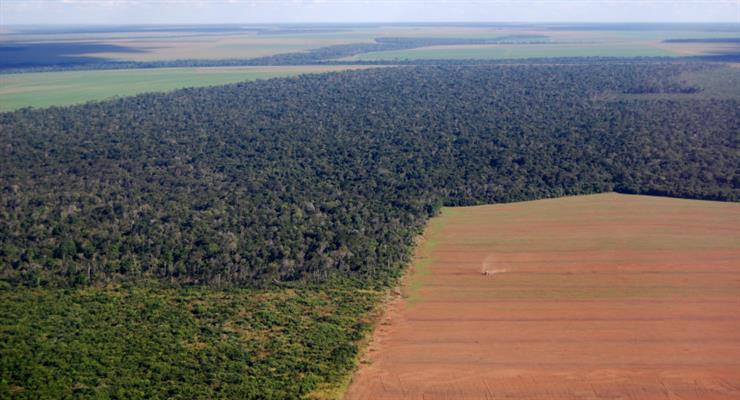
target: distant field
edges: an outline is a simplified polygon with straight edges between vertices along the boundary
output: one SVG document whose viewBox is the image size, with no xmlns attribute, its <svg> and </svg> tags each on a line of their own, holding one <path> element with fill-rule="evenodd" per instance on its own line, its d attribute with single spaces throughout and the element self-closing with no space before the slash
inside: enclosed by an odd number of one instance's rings
<svg viewBox="0 0 740 400">
<path fill-rule="evenodd" d="M 665 39 L 680 38 L 719 38 L 736 37 L 732 33 L 724 32 L 670 31 L 559 31 L 529 29 L 525 31 L 509 30 L 496 32 L 509 34 L 520 33 L 546 35 L 552 43 L 544 44 L 529 44 L 434 46 L 405 50 L 374 52 L 356 55 L 344 59 L 355 61 L 409 59 L 516 59 L 547 57 L 641 57 L 697 55 L 730 52 L 739 50 L 737 45 L 707 44 L 664 43 Z M 478 32 L 457 33 L 458 37 L 486 37 L 493 32 Z M 438 35 L 444 36 L 444 29 Z"/>
<path fill-rule="evenodd" d="M 187 87 L 216 85 L 243 81 L 349 69 L 364 68 L 360 66 L 290 66 L 286 67 L 239 67 L 217 68 L 177 68 L 77 71 L 12 74 L 0 75 L 0 111 L 9 111 L 24 107 L 44 107 L 76 104 L 94 100 L 101 100 L 116 96 L 128 96 L 146 92 L 165 91 Z"/>
<path fill-rule="evenodd" d="M 244 35 L 227 35 L 215 37 L 191 37 L 171 39 L 167 38 L 137 39 L 116 39 L 105 42 L 140 50 L 143 52 L 117 53 L 98 53 L 93 56 L 115 60 L 136 61 L 149 61 L 187 59 L 214 59 L 237 58 L 248 59 L 284 53 L 299 52 L 315 48 L 340 44 L 372 41 L 371 37 L 364 35 L 310 34 L 312 35 L 290 35 L 268 36 Z"/>
<path fill-rule="evenodd" d="M 663 43 L 667 39 L 686 39 L 738 37 L 738 33 L 725 27 L 716 31 L 688 25 L 682 30 L 677 26 L 666 29 L 651 29 L 645 26 L 622 30 L 608 30 L 609 26 L 593 26 L 590 30 L 577 27 L 555 27 L 546 25 L 426 26 L 396 24 L 372 26 L 345 26 L 314 31 L 297 27 L 274 27 L 258 32 L 259 28 L 235 26 L 212 30 L 196 26 L 137 29 L 133 26 L 121 31 L 67 31 L 63 29 L 53 32 L 10 29 L 0 37 L 0 55 L 5 45 L 22 49 L 25 45 L 27 50 L 8 52 L 0 60 L 0 68 L 19 65 L 30 60 L 31 64 L 54 65 L 62 61 L 70 63 L 99 63 L 109 61 L 155 61 L 191 59 L 248 59 L 284 53 L 304 52 L 315 48 L 344 44 L 373 42 L 375 38 L 400 37 L 462 39 L 480 39 L 514 35 L 542 35 L 542 40 L 560 44 L 549 46 L 451 46 L 373 53 L 355 56 L 352 60 L 378 60 L 402 58 L 480 58 L 487 59 L 541 57 L 612 56 L 661 56 L 705 54 L 715 52 L 738 51 L 738 46 L 698 43 Z"/>
<path fill-rule="evenodd" d="M 441 216 L 430 221 L 409 279 L 407 300 L 394 305 L 377 329 L 366 360 L 349 389 L 347 399 L 445 398 L 468 399 L 498 398 L 539 399 L 647 398 L 652 399 L 719 399 L 740 398 L 740 312 L 740 208 L 739 204 L 613 194 L 603 194 L 508 204 L 444 209 Z"/>
<path fill-rule="evenodd" d="M 210 59 L 253 58 L 285 53 L 305 51 L 314 48 L 340 44 L 372 41 L 374 34 L 363 31 L 268 35 L 260 35 L 250 32 L 160 32 L 127 32 L 95 33 L 26 34 L 6 35 L 0 38 L 0 45 L 5 44 L 17 46 L 62 43 L 69 47 L 75 44 L 81 45 L 79 50 L 65 53 L 105 60 L 130 61 L 153 61 L 187 59 Z M 91 45 L 103 46 L 115 46 L 117 50 L 113 52 L 103 49 L 89 52 L 83 47 Z"/>
<path fill-rule="evenodd" d="M 599 44 L 578 43 L 580 44 L 528 44 L 480 45 L 436 46 L 405 50 L 366 53 L 343 59 L 350 61 L 421 59 L 517 59 L 547 57 L 593 57 L 597 56 L 612 57 L 672 56 L 677 56 L 681 54 L 657 46 L 616 44 L 607 46 Z"/>
</svg>

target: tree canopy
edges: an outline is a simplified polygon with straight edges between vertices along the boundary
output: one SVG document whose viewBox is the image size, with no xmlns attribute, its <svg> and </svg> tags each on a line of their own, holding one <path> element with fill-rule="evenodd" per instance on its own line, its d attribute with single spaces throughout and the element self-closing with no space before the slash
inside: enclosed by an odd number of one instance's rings
<svg viewBox="0 0 740 400">
<path fill-rule="evenodd" d="M 69 287 L 107 282 L 156 280 L 177 285 L 254 286 L 339 279 L 377 287 L 393 282 L 409 259 L 414 237 L 442 205 L 468 205 L 610 191 L 736 201 L 740 198 L 738 143 L 740 100 L 680 97 L 700 89 L 681 85 L 676 77 L 685 70 L 707 67 L 696 64 L 611 64 L 599 65 L 414 66 L 312 75 L 132 97 L 78 106 L 0 113 L 0 278 L 15 284 Z M 674 98 L 604 97 L 604 93 L 676 93 Z"/>
</svg>

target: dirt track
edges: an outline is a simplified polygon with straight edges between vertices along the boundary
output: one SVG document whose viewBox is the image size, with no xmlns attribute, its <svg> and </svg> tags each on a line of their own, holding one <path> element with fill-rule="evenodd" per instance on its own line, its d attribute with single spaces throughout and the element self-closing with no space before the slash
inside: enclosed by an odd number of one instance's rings
<svg viewBox="0 0 740 400">
<path fill-rule="evenodd" d="M 395 302 L 376 331 L 365 360 L 347 392 L 346 399 L 740 399 L 740 204 L 606 194 L 513 204 L 449 209 L 430 223 L 408 283 L 406 299 Z"/>
</svg>

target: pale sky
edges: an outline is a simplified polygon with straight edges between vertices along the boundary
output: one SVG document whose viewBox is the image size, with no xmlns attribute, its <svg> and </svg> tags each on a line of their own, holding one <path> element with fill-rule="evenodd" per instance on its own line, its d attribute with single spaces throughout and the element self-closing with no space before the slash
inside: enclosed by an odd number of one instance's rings
<svg viewBox="0 0 740 400">
<path fill-rule="evenodd" d="M 631 22 L 727 22 L 740 24 L 740 0 L 475 0 L 221 0 L 0 0 L 0 25 L 31 24 L 178 24 L 201 23 L 254 23 L 391 22 Z"/>
</svg>

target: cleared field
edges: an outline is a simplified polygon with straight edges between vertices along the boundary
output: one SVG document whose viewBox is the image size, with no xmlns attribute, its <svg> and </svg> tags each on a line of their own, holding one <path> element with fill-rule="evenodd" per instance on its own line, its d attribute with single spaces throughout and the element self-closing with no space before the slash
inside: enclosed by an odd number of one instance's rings
<svg viewBox="0 0 740 400">
<path fill-rule="evenodd" d="M 299 52 L 320 47 L 350 43 L 371 41 L 372 38 L 362 35 L 334 36 L 313 34 L 314 35 L 290 36 L 286 35 L 274 36 L 240 35 L 227 35 L 215 37 L 189 37 L 172 39 L 168 38 L 140 39 L 114 39 L 105 42 L 139 50 L 144 52 L 118 53 L 96 53 L 91 55 L 108 59 L 130 61 L 149 61 L 187 59 L 255 58 L 283 53 Z"/>
<path fill-rule="evenodd" d="M 65 43 L 70 44 L 94 44 L 120 46 L 121 51 L 117 52 L 98 51 L 94 52 L 75 52 L 70 54 L 98 57 L 107 60 L 130 61 L 152 61 L 190 59 L 254 58 L 284 53 L 305 51 L 314 48 L 341 44 L 372 41 L 374 32 L 352 30 L 336 32 L 268 35 L 259 35 L 253 32 L 140 32 L 134 31 L 122 32 L 38 34 L 16 34 L 0 37 L 0 45 L 5 43 L 17 45 L 46 43 L 45 44 Z"/>
<path fill-rule="evenodd" d="M 600 56 L 627 57 L 650 56 L 677 56 L 681 54 L 664 48 L 642 44 L 617 44 L 609 45 L 586 43 L 554 44 L 522 44 L 478 45 L 434 46 L 405 50 L 366 53 L 344 59 L 357 61 L 380 60 L 425 59 L 517 59 L 547 57 L 591 57 Z"/>
<path fill-rule="evenodd" d="M 604 194 L 511 204 L 447 209 L 429 224 L 407 284 L 407 299 L 394 302 L 377 329 L 365 359 L 347 393 L 346 399 L 598 399 L 740 399 L 740 204 L 612 194 Z"/>
<path fill-rule="evenodd" d="M 685 56 L 730 53 L 739 51 L 738 45 L 709 43 L 667 43 L 663 40 L 679 38 L 721 38 L 736 37 L 734 33 L 722 32 L 674 31 L 620 31 L 542 30 L 532 29 L 523 31 L 514 29 L 483 32 L 456 32 L 456 36 L 446 30 L 440 30 L 435 36 L 463 37 L 491 37 L 494 32 L 498 34 L 526 34 L 547 36 L 552 43 L 540 44 L 513 44 L 434 46 L 405 50 L 374 52 L 356 55 L 344 59 L 354 61 L 420 59 L 513 59 L 559 57 L 624 57 Z"/>
<path fill-rule="evenodd" d="M 139 69 L 79 71 L 12 74 L 0 75 L 0 111 L 10 111 L 24 107 L 38 107 L 59 106 L 83 103 L 88 101 L 105 99 L 115 96 L 128 96 L 147 92 L 166 91 L 187 87 L 208 86 L 260 79 L 361 68 L 367 68 L 360 66 L 292 66 L 288 67 L 235 67 Z"/>
<path fill-rule="evenodd" d="M 325 31 L 298 28 L 294 33 L 274 27 L 274 31 L 258 31 L 239 26 L 214 31 L 193 26 L 174 31 L 167 27 L 162 30 L 139 30 L 129 26 L 130 31 L 90 32 L 60 32 L 7 31 L 0 38 L 0 45 L 7 44 L 17 46 L 45 44 L 66 46 L 63 55 L 99 58 L 99 62 L 107 60 L 132 61 L 154 61 L 188 59 L 211 59 L 252 58 L 284 53 L 299 52 L 332 45 L 371 42 L 378 37 L 421 37 L 459 39 L 492 38 L 510 35 L 542 35 L 544 41 L 552 41 L 557 45 L 461 46 L 432 47 L 412 50 L 371 53 L 357 56 L 352 60 L 364 60 L 418 58 L 482 58 L 487 59 L 541 57 L 598 56 L 659 56 L 704 54 L 738 51 L 737 46 L 701 43 L 663 43 L 666 39 L 689 38 L 718 38 L 737 37 L 737 32 L 724 28 L 717 31 L 698 30 L 691 26 L 685 26 L 685 30 L 641 29 L 634 27 L 624 30 L 610 30 L 595 25 L 592 30 L 575 27 L 549 27 L 545 25 L 515 26 L 441 26 L 395 25 L 326 27 Z M 95 50 L 84 50 L 85 46 L 104 46 Z M 105 50 L 105 46 L 113 46 L 115 51 Z"/>
</svg>

